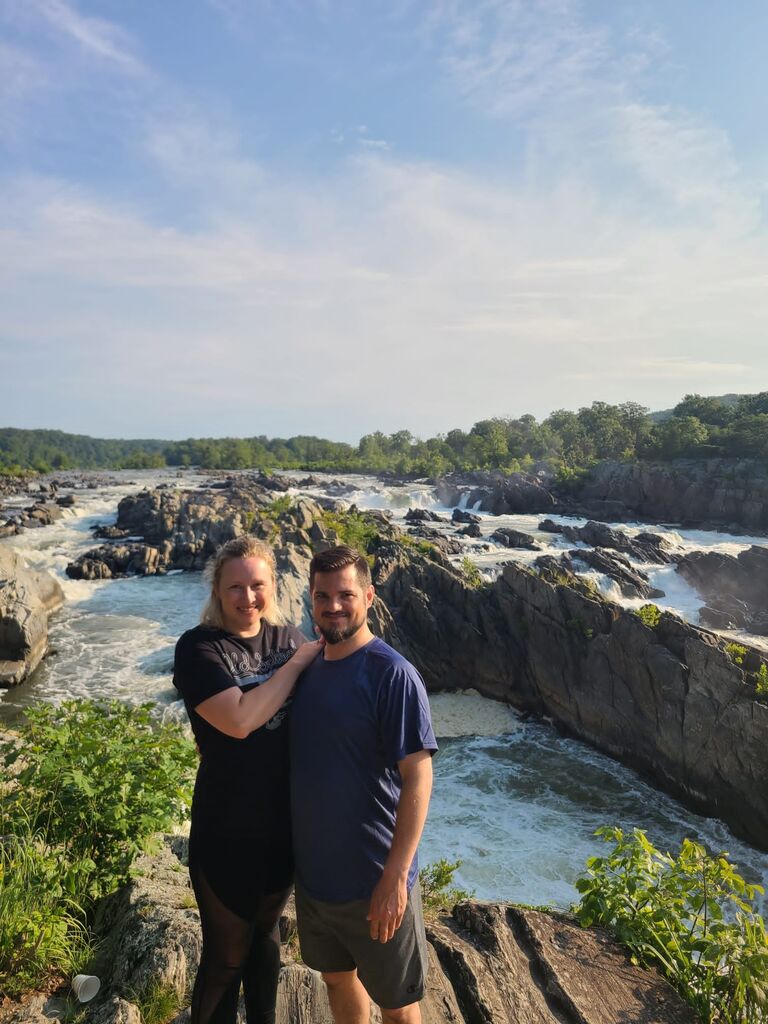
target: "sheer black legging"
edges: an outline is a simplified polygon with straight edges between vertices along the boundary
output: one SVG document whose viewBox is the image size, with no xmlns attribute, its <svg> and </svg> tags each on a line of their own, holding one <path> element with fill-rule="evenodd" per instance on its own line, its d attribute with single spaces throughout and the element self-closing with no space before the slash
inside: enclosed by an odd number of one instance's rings
<svg viewBox="0 0 768 1024">
<path fill-rule="evenodd" d="M 222 903 L 209 884 L 199 864 L 190 863 L 190 875 L 200 914 L 203 944 L 201 959 L 193 991 L 191 1007 L 191 1024 L 235 1024 L 240 987 L 242 982 L 248 1024 L 275 1024 L 276 994 L 280 967 L 279 919 L 291 890 L 267 894 L 260 899 L 252 917 L 248 920 L 237 915 Z"/>
</svg>

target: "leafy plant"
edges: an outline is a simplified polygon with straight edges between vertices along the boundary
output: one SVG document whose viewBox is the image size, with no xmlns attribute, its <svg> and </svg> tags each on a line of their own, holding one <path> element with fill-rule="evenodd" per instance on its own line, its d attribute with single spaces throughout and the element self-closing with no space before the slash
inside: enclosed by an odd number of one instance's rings
<svg viewBox="0 0 768 1024">
<path fill-rule="evenodd" d="M 358 511 L 352 510 L 343 512 L 325 510 L 322 516 L 323 524 L 327 529 L 336 531 L 339 543 L 355 548 L 364 554 L 371 555 L 379 543 L 379 531 L 376 524 Z"/>
<path fill-rule="evenodd" d="M 734 642 L 730 642 L 725 645 L 725 652 L 737 666 L 742 666 L 744 662 L 744 659 L 747 654 L 747 648 L 744 646 Z"/>
<path fill-rule="evenodd" d="M 60 844 L 73 861 L 91 861 L 90 895 L 95 897 L 115 888 L 127 875 L 131 863 L 155 831 L 167 829 L 186 815 L 191 801 L 192 775 L 197 763 L 194 747 L 178 725 L 158 723 L 149 703 L 135 708 L 116 701 L 105 704 L 69 701 L 61 706 L 43 705 L 28 710 L 26 723 L 19 729 L 19 742 L 0 744 L 0 761 L 6 769 L 16 768 L 15 786 L 4 796 L 4 814 L 11 820 L 28 819 L 31 831 L 42 834 L 49 845 Z"/>
<path fill-rule="evenodd" d="M 576 883 L 582 901 L 574 909 L 583 926 L 598 924 L 610 928 L 631 951 L 637 962 L 658 967 L 707 1024 L 756 1024 L 765 1020 L 768 1007 L 768 938 L 762 918 L 753 910 L 752 901 L 762 887 L 746 883 L 725 855 L 709 856 L 702 846 L 685 838 L 677 858 L 657 850 L 639 828 L 628 835 L 617 827 L 603 827 L 596 834 L 614 846 L 606 857 L 591 857 L 587 862 L 587 874 Z"/>
<path fill-rule="evenodd" d="M 431 863 L 422 868 L 419 873 L 422 901 L 425 912 L 432 913 L 449 910 L 457 903 L 472 898 L 473 893 L 456 887 L 452 885 L 455 872 L 461 865 L 460 859 L 452 863 L 442 858 L 436 862 Z"/>
<path fill-rule="evenodd" d="M 658 606 L 652 603 L 648 603 L 635 610 L 634 614 L 642 621 L 645 626 L 651 629 L 657 628 L 660 622 L 662 613 Z"/>
<path fill-rule="evenodd" d="M 461 562 L 461 569 L 468 586 L 476 589 L 482 587 L 484 583 L 483 576 L 475 563 L 470 558 L 465 556 Z"/>
<path fill-rule="evenodd" d="M 0 839 L 0 995 L 17 996 L 40 985 L 52 972 L 69 976 L 81 970 L 90 958 L 93 952 L 85 924 L 85 908 L 87 904 L 78 894 L 93 865 L 87 861 L 69 861 L 61 850 L 51 846 L 19 816 L 15 824 L 15 832 L 9 832 L 9 824 L 0 815 L 0 827 L 4 833 Z"/>
<path fill-rule="evenodd" d="M 137 1005 L 141 1018 L 142 1024 L 165 1024 L 177 1014 L 182 1004 L 182 996 L 172 984 L 155 981 L 139 992 L 134 991 L 130 993 L 131 1001 Z"/>
<path fill-rule="evenodd" d="M 768 696 L 768 665 L 764 662 L 762 662 L 756 674 L 755 686 L 757 695 L 763 697 Z"/>
</svg>

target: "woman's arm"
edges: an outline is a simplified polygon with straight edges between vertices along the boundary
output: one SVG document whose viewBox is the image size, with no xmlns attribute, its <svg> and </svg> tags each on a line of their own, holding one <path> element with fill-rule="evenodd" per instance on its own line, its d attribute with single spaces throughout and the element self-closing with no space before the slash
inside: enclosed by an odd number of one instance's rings
<svg viewBox="0 0 768 1024">
<path fill-rule="evenodd" d="M 195 709 L 202 718 L 219 731 L 233 738 L 243 739 L 273 717 L 291 693 L 300 674 L 319 654 L 323 646 L 322 640 L 302 644 L 288 662 L 277 669 L 268 681 L 243 694 L 237 686 L 231 687 L 201 702 Z"/>
</svg>

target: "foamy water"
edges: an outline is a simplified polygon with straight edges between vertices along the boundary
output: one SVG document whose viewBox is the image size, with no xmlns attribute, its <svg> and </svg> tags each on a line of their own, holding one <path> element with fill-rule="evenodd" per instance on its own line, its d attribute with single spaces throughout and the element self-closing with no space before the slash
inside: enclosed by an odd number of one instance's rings
<svg viewBox="0 0 768 1024">
<path fill-rule="evenodd" d="M 422 864 L 443 857 L 462 860 L 458 881 L 481 897 L 566 905 L 576 898 L 573 884 L 588 857 L 601 851 L 593 830 L 604 823 L 644 827 L 656 845 L 676 847 L 684 836 L 697 836 L 713 850 L 727 849 L 752 881 L 768 881 L 768 857 L 733 838 L 722 823 L 701 818 L 647 785 L 634 773 L 576 741 L 563 738 L 543 722 L 523 721 L 506 705 L 483 699 L 471 691 L 459 694 L 433 694 L 430 699 L 441 750 L 435 761 L 435 792 L 422 847 Z M 67 563 L 94 544 L 90 526 L 114 521 L 118 499 L 127 491 L 175 478 L 162 474 L 129 474 L 133 484 L 76 494 L 78 504 L 58 523 L 5 541 L 35 565 L 55 573 L 65 590 L 66 606 L 50 620 L 51 653 L 26 685 L 0 693 L 0 723 L 14 720 L 29 703 L 73 697 L 114 697 L 131 702 L 156 701 L 165 716 L 184 716 L 171 681 L 173 649 L 177 636 L 196 622 L 205 592 L 199 573 L 109 581 L 70 581 L 64 572 Z M 344 499 L 363 508 L 390 508 L 396 521 L 401 521 L 408 507 L 430 507 L 449 518 L 452 509 L 441 508 L 422 484 L 392 487 L 369 477 L 354 477 L 355 490 Z M 544 550 L 555 553 L 575 546 L 536 528 L 542 516 L 493 517 L 481 513 L 484 544 L 492 530 L 505 525 L 531 533 Z M 699 606 L 685 583 L 669 566 L 652 568 L 654 584 L 666 590 L 668 604 L 689 615 Z M 471 541 L 465 549 L 493 577 L 504 560 L 530 561 L 539 554 L 493 547 L 484 553 Z M 710 547 L 724 545 L 739 551 L 754 539 L 706 535 Z M 683 531 L 677 543 L 704 546 L 696 531 Z"/>
</svg>

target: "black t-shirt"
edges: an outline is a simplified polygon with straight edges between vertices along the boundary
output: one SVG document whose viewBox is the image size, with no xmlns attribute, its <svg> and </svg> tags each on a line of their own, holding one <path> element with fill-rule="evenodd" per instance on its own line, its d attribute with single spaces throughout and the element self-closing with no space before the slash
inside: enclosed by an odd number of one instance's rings
<svg viewBox="0 0 768 1024">
<path fill-rule="evenodd" d="M 269 679 L 273 672 L 290 659 L 305 638 L 294 626 L 276 626 L 263 622 L 259 635 L 247 638 L 237 637 L 215 627 L 198 626 L 182 635 L 175 648 L 174 684 L 183 697 L 201 756 L 193 805 L 193 828 L 206 827 L 221 832 L 262 834 L 266 831 L 285 828 L 289 814 L 288 755 L 288 727 L 289 699 L 271 719 L 244 739 L 227 736 L 205 721 L 194 709 L 206 699 L 237 685 L 245 693 Z"/>
</svg>

